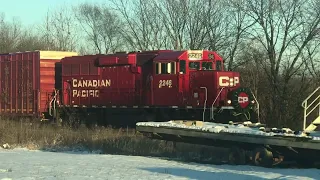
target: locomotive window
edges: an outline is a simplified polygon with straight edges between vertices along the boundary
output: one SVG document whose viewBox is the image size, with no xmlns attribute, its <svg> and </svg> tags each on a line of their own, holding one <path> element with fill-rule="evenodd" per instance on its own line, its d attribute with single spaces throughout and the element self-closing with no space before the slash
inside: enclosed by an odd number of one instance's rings
<svg viewBox="0 0 320 180">
<path fill-rule="evenodd" d="M 221 71 L 221 61 L 216 61 L 216 69 L 217 71 Z"/>
<path fill-rule="evenodd" d="M 167 63 L 161 63 L 161 74 L 169 74 L 168 71 Z"/>
<path fill-rule="evenodd" d="M 198 70 L 200 69 L 200 62 L 189 62 L 189 69 L 193 69 Z"/>
<path fill-rule="evenodd" d="M 180 73 L 181 74 L 185 74 L 186 72 L 186 61 L 184 60 L 180 60 L 179 67 L 180 71 L 179 69 Z"/>
<path fill-rule="evenodd" d="M 212 62 L 202 62 L 202 70 L 212 70 L 213 69 L 212 66 Z"/>
<path fill-rule="evenodd" d="M 176 69 L 175 62 L 170 62 L 168 63 L 156 63 L 156 74 L 174 74 L 176 73 Z"/>
<path fill-rule="evenodd" d="M 175 62 L 172 62 L 168 63 L 168 71 L 166 71 L 170 74 L 176 74 L 176 63 Z"/>
<path fill-rule="evenodd" d="M 156 74 L 161 74 L 161 67 L 160 64 L 162 63 L 156 63 Z"/>
</svg>

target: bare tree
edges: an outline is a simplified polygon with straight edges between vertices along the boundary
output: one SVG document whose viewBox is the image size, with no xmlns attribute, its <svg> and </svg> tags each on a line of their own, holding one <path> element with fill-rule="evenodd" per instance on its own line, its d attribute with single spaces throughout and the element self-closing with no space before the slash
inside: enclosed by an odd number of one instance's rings
<svg viewBox="0 0 320 180">
<path fill-rule="evenodd" d="M 217 18 L 222 15 L 218 13 L 220 1 L 218 0 L 209 0 L 205 1 L 199 0 L 191 0 L 187 1 L 183 0 L 161 0 L 155 1 L 139 0 L 133 1 L 123 0 L 117 1 L 113 0 L 114 8 L 121 14 L 121 16 L 125 21 L 125 27 L 122 34 L 128 44 L 134 49 L 158 49 L 162 48 L 171 49 L 201 49 L 206 48 L 211 45 L 213 41 L 219 43 L 218 40 L 222 42 L 221 38 L 216 38 L 222 34 L 215 32 L 214 38 L 211 33 L 217 30 L 221 25 L 221 20 Z"/>
<path fill-rule="evenodd" d="M 5 21 L 5 17 L 3 13 L 0 17 L 0 52 L 4 53 L 11 52 L 15 49 L 19 43 L 19 38 L 22 32 L 22 28 L 20 23 L 18 21 L 14 20 L 11 22 L 9 22 Z"/>
<path fill-rule="evenodd" d="M 190 9 L 189 2 L 191 1 L 177 0 L 162 0 L 157 4 L 160 14 L 159 14 L 162 18 L 162 22 L 164 22 L 165 30 L 167 36 L 169 37 L 170 41 L 171 48 L 173 48 L 179 50 L 183 49 L 188 48 L 188 45 L 186 41 L 186 35 L 187 35 L 186 31 L 189 14 Z"/>
<path fill-rule="evenodd" d="M 159 1 L 151 0 L 138 0 L 134 1 L 122 0 L 113 0 L 114 9 L 119 13 L 124 22 L 123 27 L 119 30 L 121 30 L 121 34 L 125 41 L 129 46 L 130 50 L 151 50 L 164 48 L 168 48 L 168 39 L 166 35 L 164 23 L 162 18 L 160 14 L 159 5 Z"/>
<path fill-rule="evenodd" d="M 210 35 L 212 35 L 212 30 L 216 30 L 216 28 L 222 27 L 222 24 L 216 22 L 221 20 L 219 13 L 222 12 L 220 8 L 222 4 L 217 0 L 210 0 L 206 1 L 198 0 L 188 1 L 187 8 L 187 14 L 185 14 L 186 28 L 186 47 L 193 49 L 201 49 L 206 48 L 206 43 L 218 42 L 213 40 Z M 215 32 L 214 35 L 218 35 Z"/>
<path fill-rule="evenodd" d="M 318 28 L 320 21 L 319 13 L 310 12 L 310 1 L 303 1 L 291 0 L 287 1 L 277 0 L 250 0 L 243 4 L 243 8 L 248 16 L 258 23 L 251 28 L 251 37 L 259 42 L 264 48 L 268 56 L 268 60 L 264 66 L 264 70 L 268 78 L 270 85 L 271 100 L 269 106 L 269 119 L 277 119 L 277 125 L 286 124 L 289 112 L 286 112 L 290 109 L 288 101 L 290 97 L 296 92 L 295 89 L 290 89 L 290 81 L 293 77 L 302 68 L 303 62 L 301 58 L 303 52 L 307 45 L 314 40 L 315 36 L 314 31 Z"/>
<path fill-rule="evenodd" d="M 122 45 L 122 39 L 120 36 L 120 31 L 122 28 L 122 21 L 111 9 L 106 6 L 93 4 L 84 3 L 75 8 L 75 13 L 76 17 L 85 33 L 89 41 L 92 42 L 95 48 L 98 53 L 107 53 L 114 52 L 119 49 Z"/>
<path fill-rule="evenodd" d="M 228 23 L 226 30 L 227 35 L 223 40 L 228 43 L 228 46 L 223 46 L 227 52 L 225 58 L 227 62 L 227 69 L 232 70 L 236 67 L 248 63 L 248 59 L 237 58 L 238 51 L 242 51 L 248 48 L 244 46 L 239 46 L 242 44 L 246 44 L 251 41 L 248 37 L 248 32 L 252 26 L 256 25 L 256 20 L 251 20 L 244 10 L 242 6 L 245 2 L 244 0 L 227 0 L 224 5 L 226 7 L 224 12 L 222 12 L 225 16 L 224 20 Z M 240 50 L 239 47 L 243 47 Z"/>
<path fill-rule="evenodd" d="M 75 22 L 74 16 L 71 12 L 70 8 L 69 8 L 65 6 L 51 12 L 48 11 L 44 24 L 40 27 L 40 31 L 42 35 L 46 42 L 46 46 L 45 49 L 50 50 L 75 51 L 77 47 L 78 43 L 77 44 L 78 40 L 77 25 Z"/>
<path fill-rule="evenodd" d="M 27 51 L 40 50 L 46 47 L 47 43 L 38 35 L 33 32 L 27 31 L 23 31 L 18 39 L 19 42 L 17 46 L 16 46 L 14 51 Z"/>
<path fill-rule="evenodd" d="M 229 40 L 228 42 L 229 34 L 228 34 L 230 27 L 230 17 L 229 19 L 227 12 L 226 14 L 227 8 L 227 3 L 223 3 L 223 1 L 217 0 L 208 0 L 206 6 L 207 4 L 208 11 L 207 9 L 206 20 L 206 28 L 208 32 L 203 45 L 203 48 L 212 50 L 217 51 L 223 56 L 225 61 L 227 60 L 228 56 L 228 51 L 227 49 L 230 45 Z"/>
</svg>

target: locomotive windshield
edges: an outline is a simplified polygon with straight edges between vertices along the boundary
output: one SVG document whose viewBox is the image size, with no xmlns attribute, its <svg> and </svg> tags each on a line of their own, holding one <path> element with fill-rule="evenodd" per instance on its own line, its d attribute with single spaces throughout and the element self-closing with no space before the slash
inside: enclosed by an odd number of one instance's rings
<svg viewBox="0 0 320 180">
<path fill-rule="evenodd" d="M 213 62 L 201 62 L 201 65 L 200 62 L 189 62 L 189 69 L 196 70 L 201 70 L 199 69 L 204 70 L 213 70 L 212 63 Z"/>
<path fill-rule="evenodd" d="M 200 62 L 189 62 L 189 69 L 198 70 L 200 70 Z"/>
<path fill-rule="evenodd" d="M 221 61 L 216 61 L 216 69 L 217 71 L 221 71 L 222 69 Z"/>
<path fill-rule="evenodd" d="M 212 66 L 212 62 L 202 62 L 202 70 L 213 70 Z"/>
</svg>

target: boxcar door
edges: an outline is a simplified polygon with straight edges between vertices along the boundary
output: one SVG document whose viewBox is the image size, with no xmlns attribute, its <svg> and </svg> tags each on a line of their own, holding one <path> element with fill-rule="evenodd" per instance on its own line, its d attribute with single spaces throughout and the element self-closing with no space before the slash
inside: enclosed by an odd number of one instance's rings
<svg viewBox="0 0 320 180">
<path fill-rule="evenodd" d="M 177 106 L 178 104 L 178 95 L 179 91 L 178 86 L 178 75 L 176 71 L 176 62 L 172 61 L 173 62 L 164 61 L 166 62 L 156 61 L 158 62 L 154 62 L 154 70 L 155 68 L 153 79 L 153 86 L 152 90 L 153 90 L 152 94 L 153 98 L 153 105 L 156 106 Z"/>
</svg>

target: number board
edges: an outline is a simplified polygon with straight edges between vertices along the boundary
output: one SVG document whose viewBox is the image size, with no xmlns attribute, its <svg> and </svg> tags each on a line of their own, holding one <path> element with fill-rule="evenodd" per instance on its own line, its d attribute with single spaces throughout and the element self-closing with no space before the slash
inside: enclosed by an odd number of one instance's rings
<svg viewBox="0 0 320 180">
<path fill-rule="evenodd" d="M 196 50 L 191 50 L 189 51 L 188 52 L 188 59 L 191 60 L 202 60 L 203 59 L 203 55 L 202 51 Z"/>
<path fill-rule="evenodd" d="M 200 53 L 192 53 L 188 54 L 188 59 L 191 60 L 201 60 L 202 58 L 202 54 Z"/>
</svg>

